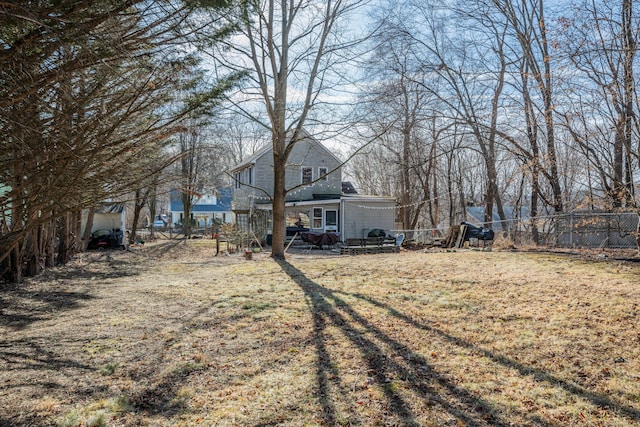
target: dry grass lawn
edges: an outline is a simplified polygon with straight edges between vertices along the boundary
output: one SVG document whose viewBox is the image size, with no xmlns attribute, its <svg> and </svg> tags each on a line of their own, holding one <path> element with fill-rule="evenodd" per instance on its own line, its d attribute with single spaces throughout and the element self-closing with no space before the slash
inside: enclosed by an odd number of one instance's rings
<svg viewBox="0 0 640 427">
<path fill-rule="evenodd" d="M 442 253 L 410 252 L 355 256 L 293 255 L 279 264 L 263 253 L 248 262 L 239 256 L 214 257 L 210 241 L 156 243 L 135 252 L 90 253 L 69 266 L 0 293 L 0 426 L 305 426 L 338 425 L 386 426 L 399 425 L 432 426 L 631 426 L 640 424 L 640 264 L 589 260 L 558 254 L 465 251 Z"/>
</svg>

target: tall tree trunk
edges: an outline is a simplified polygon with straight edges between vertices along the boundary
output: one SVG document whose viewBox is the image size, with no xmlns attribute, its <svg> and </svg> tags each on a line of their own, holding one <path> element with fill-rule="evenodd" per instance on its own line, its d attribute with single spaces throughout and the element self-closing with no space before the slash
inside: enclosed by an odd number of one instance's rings
<svg viewBox="0 0 640 427">
<path fill-rule="evenodd" d="M 539 245 L 539 235 L 537 223 L 538 209 L 538 201 L 540 189 L 539 186 L 540 173 L 539 148 L 537 138 L 538 125 L 535 114 L 533 102 L 530 95 L 528 74 L 529 70 L 525 60 L 521 65 L 521 73 L 523 89 L 523 97 L 525 120 L 527 131 L 527 136 L 531 151 L 528 165 L 525 166 L 530 170 L 531 183 L 530 204 L 530 224 L 532 232 L 532 239 L 535 245 Z"/>
<path fill-rule="evenodd" d="M 494 187 L 490 183 L 487 187 L 486 193 L 484 199 L 484 214 L 483 221 L 485 226 L 489 228 L 493 228 L 493 218 L 494 196 Z M 489 182 L 492 178 L 488 178 Z"/>
<path fill-rule="evenodd" d="M 22 282 L 23 274 L 23 254 L 22 243 L 18 243 L 10 250 L 8 255 L 0 265 L 2 269 L 2 276 L 7 282 L 14 283 L 18 283 Z"/>
<path fill-rule="evenodd" d="M 623 175 L 624 149 L 624 112 L 620 111 L 620 116 L 617 121 L 614 132 L 614 142 L 613 146 L 614 154 L 614 159 L 611 195 L 613 208 L 618 208 L 622 207 L 625 196 L 625 187 Z"/>
<path fill-rule="evenodd" d="M 157 184 L 154 182 L 150 184 L 150 185 L 146 192 L 145 198 L 147 202 L 147 205 L 149 209 L 149 213 L 151 220 L 151 238 L 155 240 L 155 226 L 154 224 L 156 216 L 157 206 L 157 199 L 156 188 Z M 157 179 L 157 175 L 156 177 L 153 179 Z"/>
<path fill-rule="evenodd" d="M 136 189 L 134 199 L 134 213 L 130 231 L 128 243 L 131 245 L 136 241 L 136 237 L 137 229 L 140 218 L 141 212 L 144 206 L 145 202 L 145 198 L 142 194 L 142 189 Z M 151 218 L 151 222 L 153 223 L 153 218 Z"/>
<path fill-rule="evenodd" d="M 27 236 L 27 245 L 28 249 L 25 258 L 26 258 L 25 267 L 25 276 L 30 277 L 36 276 L 42 271 L 41 253 L 42 226 L 40 226 L 33 229 Z"/>
<path fill-rule="evenodd" d="M 546 25 L 544 11 L 544 0 L 539 0 L 538 3 L 540 16 L 538 25 L 539 24 L 542 47 L 543 63 L 544 75 L 539 77 L 544 103 L 544 113 L 547 137 L 547 154 L 550 164 L 550 182 L 552 189 L 554 199 L 554 209 L 556 213 L 564 211 L 562 190 L 561 190 L 556 149 L 554 121 L 553 88 L 552 83 L 550 57 L 548 47 L 548 42 Z"/>
<path fill-rule="evenodd" d="M 430 166 L 432 175 L 432 196 L 431 201 L 433 202 L 429 204 L 429 209 L 430 217 L 433 229 L 437 231 L 438 227 L 439 219 L 439 210 L 440 208 L 437 175 L 437 140 L 435 137 L 431 148 L 430 160 L 431 164 Z"/>
<path fill-rule="evenodd" d="M 89 242 L 91 238 L 91 232 L 93 225 L 95 214 L 95 208 L 91 207 L 88 211 L 86 224 L 85 225 L 85 229 L 82 238 L 82 245 L 81 250 L 86 251 L 88 247 Z"/>
<path fill-rule="evenodd" d="M 282 154 L 278 155 L 278 150 L 274 149 L 274 183 L 273 206 L 272 231 L 272 251 L 271 256 L 276 259 L 285 259 L 285 254 L 284 250 L 285 230 L 286 226 L 285 221 L 285 209 L 286 193 L 285 182 L 286 160 Z M 279 147 L 283 149 L 284 142 L 274 142 L 274 148 Z"/>
<path fill-rule="evenodd" d="M 50 268 L 55 266 L 56 256 L 55 248 L 56 234 L 56 220 L 52 218 L 52 219 L 47 222 L 45 227 L 46 231 L 45 258 L 45 267 Z M 88 244 L 88 241 L 84 244 Z M 90 225 L 87 226 L 90 227 Z"/>
<path fill-rule="evenodd" d="M 187 192 L 182 192 L 182 199 L 184 212 L 183 231 L 184 234 L 187 239 L 191 238 L 192 229 L 191 224 L 191 206 L 192 196 Z"/>
<path fill-rule="evenodd" d="M 70 261 L 71 257 L 72 238 L 72 234 L 71 213 L 64 213 L 59 220 L 58 233 L 59 242 L 58 247 L 57 263 L 62 265 L 66 264 Z"/>
<path fill-rule="evenodd" d="M 82 247 L 82 239 L 81 241 L 82 233 L 82 212 L 79 208 L 71 212 L 72 218 L 72 226 L 73 224 L 72 232 L 72 236 L 71 243 L 72 241 L 71 252 L 71 256 L 75 255 L 79 252 Z"/>
<path fill-rule="evenodd" d="M 622 5 L 623 47 L 624 58 L 623 65 L 624 99 L 624 145 L 626 157 L 625 166 L 626 192 L 626 201 L 629 206 L 634 205 L 634 194 L 635 192 L 631 162 L 632 150 L 633 120 L 634 116 L 634 100 L 635 84 L 633 66 L 634 60 L 637 50 L 637 43 L 635 39 L 633 24 L 633 0 L 623 0 Z"/>
<path fill-rule="evenodd" d="M 401 184 L 400 199 L 400 210 L 403 230 L 408 230 L 411 225 L 411 211 L 410 206 L 411 200 L 410 189 L 411 191 L 410 166 L 411 158 L 410 154 L 411 134 L 411 125 L 407 116 L 405 116 L 405 125 L 403 131 L 402 154 L 400 165 Z"/>
</svg>

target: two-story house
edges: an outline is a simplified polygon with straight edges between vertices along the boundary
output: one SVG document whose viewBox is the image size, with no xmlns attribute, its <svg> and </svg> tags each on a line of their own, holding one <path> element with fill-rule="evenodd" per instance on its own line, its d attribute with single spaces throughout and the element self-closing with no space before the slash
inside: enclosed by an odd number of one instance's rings
<svg viewBox="0 0 640 427">
<path fill-rule="evenodd" d="M 205 227 L 209 226 L 215 222 L 222 223 L 229 223 L 233 222 L 233 214 L 231 210 L 232 200 L 232 188 L 223 187 L 225 188 L 203 189 L 192 205 L 190 211 L 190 218 L 196 227 Z M 174 225 L 182 224 L 185 220 L 184 215 L 184 208 L 180 191 L 173 189 L 170 194 L 170 210 L 171 220 Z"/>
<path fill-rule="evenodd" d="M 286 201 L 287 226 L 292 230 L 299 229 L 315 233 L 338 232 L 341 240 L 365 237 L 371 229 L 382 229 L 388 232 L 395 228 L 395 210 L 396 200 L 392 197 L 364 196 L 348 190 L 344 192 L 342 178 L 341 160 L 315 138 L 307 133 L 296 144 L 289 157 L 285 177 L 287 189 L 295 189 L 289 192 Z M 271 215 L 272 207 L 270 197 L 273 193 L 273 159 L 272 146 L 268 144 L 232 169 L 234 184 L 232 209 L 236 216 L 236 222 L 241 229 L 249 230 L 261 239 L 271 233 Z"/>
</svg>

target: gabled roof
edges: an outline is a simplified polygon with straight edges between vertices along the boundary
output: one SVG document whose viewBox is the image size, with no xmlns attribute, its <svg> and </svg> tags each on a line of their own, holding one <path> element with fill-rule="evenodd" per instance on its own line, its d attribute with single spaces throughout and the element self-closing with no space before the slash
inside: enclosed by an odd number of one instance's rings
<svg viewBox="0 0 640 427">
<path fill-rule="evenodd" d="M 273 148 L 270 142 L 262 147 L 246 159 L 238 164 L 231 168 L 231 172 L 242 169 L 250 165 L 255 164 L 258 159 L 267 154 L 271 152 Z M 309 133 L 303 129 L 301 133 L 300 141 L 307 139 L 315 143 L 325 151 L 329 155 L 335 159 L 339 163 L 343 162 L 329 150 L 319 141 Z M 288 138 L 289 138 L 293 131 L 290 131 Z"/>
<path fill-rule="evenodd" d="M 246 159 L 242 161 L 231 169 L 231 172 L 247 167 L 248 165 L 255 164 L 258 159 L 272 150 L 272 146 L 270 142 L 269 144 L 266 144 L 259 149 Z"/>
</svg>

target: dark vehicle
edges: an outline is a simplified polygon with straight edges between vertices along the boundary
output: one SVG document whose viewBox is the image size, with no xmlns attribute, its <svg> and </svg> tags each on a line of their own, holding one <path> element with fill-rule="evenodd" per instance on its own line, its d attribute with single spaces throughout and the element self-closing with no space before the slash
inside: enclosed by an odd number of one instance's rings
<svg viewBox="0 0 640 427">
<path fill-rule="evenodd" d="M 105 229 L 100 229 L 91 233 L 91 237 L 88 244 L 88 249 L 125 249 L 123 232 L 118 229 L 111 230 Z"/>
</svg>

